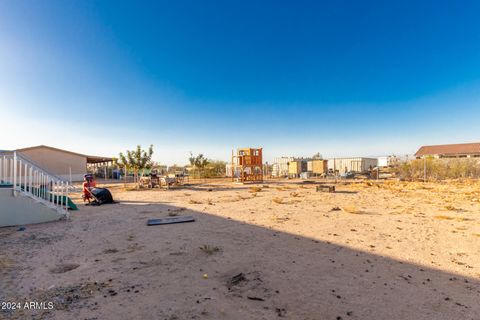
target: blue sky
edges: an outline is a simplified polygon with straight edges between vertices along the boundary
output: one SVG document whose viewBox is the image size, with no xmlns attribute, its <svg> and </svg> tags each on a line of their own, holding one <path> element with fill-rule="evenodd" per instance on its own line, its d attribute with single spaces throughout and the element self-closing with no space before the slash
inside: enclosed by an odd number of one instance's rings
<svg viewBox="0 0 480 320">
<path fill-rule="evenodd" d="M 318 152 L 326 156 L 370 156 L 413 153 L 420 145 L 480 141 L 480 25 L 478 1 L 396 1 L 262 1 L 154 1 L 150 2 L 94 1 L 5 1 L 0 1 L 0 110 L 3 132 L 0 136 L 0 150 L 44 144 L 84 153 L 111 156 L 140 144 L 155 144 L 155 160 L 169 164 L 186 162 L 189 151 L 202 152 L 211 158 L 227 160 L 232 147 L 263 146 L 268 161 L 277 156 L 308 156 Z"/>
</svg>

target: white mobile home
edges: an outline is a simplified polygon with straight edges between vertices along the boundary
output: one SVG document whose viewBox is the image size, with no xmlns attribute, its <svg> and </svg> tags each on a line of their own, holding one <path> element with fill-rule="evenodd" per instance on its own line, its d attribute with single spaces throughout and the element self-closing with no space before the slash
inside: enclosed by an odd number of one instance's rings
<svg viewBox="0 0 480 320">
<path fill-rule="evenodd" d="M 352 158 L 338 158 L 328 159 L 328 169 L 334 171 L 338 171 L 339 173 L 352 172 L 366 172 L 371 169 L 377 166 L 378 158 L 354 157 Z"/>
</svg>

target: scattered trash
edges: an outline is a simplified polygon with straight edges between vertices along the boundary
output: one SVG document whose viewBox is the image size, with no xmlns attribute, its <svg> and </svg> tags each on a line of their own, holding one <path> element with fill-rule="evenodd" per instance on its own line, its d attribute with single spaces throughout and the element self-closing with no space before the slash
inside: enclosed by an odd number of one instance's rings
<svg viewBox="0 0 480 320">
<path fill-rule="evenodd" d="M 50 268 L 50 273 L 58 274 L 63 273 L 65 273 L 73 270 L 79 267 L 81 265 L 77 264 L 61 264 L 63 265 L 59 265 L 51 269 Z"/>
<path fill-rule="evenodd" d="M 246 297 L 250 300 L 261 301 L 265 301 L 265 299 L 258 297 L 252 296 L 248 296 Z"/>
<path fill-rule="evenodd" d="M 26 227 L 22 226 L 18 228 L 17 231 L 25 231 L 26 229 Z"/>
<path fill-rule="evenodd" d="M 208 275 L 206 272 L 204 275 L 203 273 L 203 278 L 206 279 L 208 279 Z"/>
<path fill-rule="evenodd" d="M 241 282 L 246 280 L 245 274 L 244 273 L 240 273 L 234 276 L 228 281 L 227 286 L 229 289 L 234 286 L 239 284 Z"/>
<path fill-rule="evenodd" d="M 170 217 L 158 219 L 150 219 L 146 222 L 148 226 L 156 225 L 173 224 L 190 222 L 194 222 L 196 220 L 191 216 L 178 216 L 176 217 Z"/>
<path fill-rule="evenodd" d="M 118 249 L 114 248 L 108 248 L 110 249 L 106 249 L 102 252 L 105 254 L 117 253 L 118 251 Z"/>
<path fill-rule="evenodd" d="M 286 313 L 286 309 L 284 308 L 277 308 L 275 309 L 278 316 L 281 317 L 285 317 Z"/>
<path fill-rule="evenodd" d="M 111 194 L 109 190 L 105 188 L 93 188 L 91 189 L 87 189 L 94 201 L 88 204 L 92 205 L 99 205 L 111 203 L 115 203 Z"/>
</svg>

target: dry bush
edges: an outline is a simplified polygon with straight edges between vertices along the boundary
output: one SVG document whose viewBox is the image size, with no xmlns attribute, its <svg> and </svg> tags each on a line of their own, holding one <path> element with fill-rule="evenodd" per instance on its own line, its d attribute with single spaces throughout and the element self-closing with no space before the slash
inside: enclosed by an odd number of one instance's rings
<svg viewBox="0 0 480 320">
<path fill-rule="evenodd" d="M 292 192 L 291 191 L 290 196 L 294 197 L 298 197 L 299 195 L 300 194 L 296 192 Z"/>
<path fill-rule="evenodd" d="M 191 199 L 189 201 L 190 204 L 202 204 L 202 202 L 200 201 L 195 200 Z"/>
<path fill-rule="evenodd" d="M 404 162 L 399 164 L 395 169 L 395 173 L 399 178 L 409 180 L 422 180 L 424 177 L 424 164 L 426 168 L 426 175 L 428 180 L 435 181 L 449 179 L 465 179 L 480 178 L 480 159 L 472 158 L 438 159 L 432 158 L 424 159 L 417 159 Z"/>
</svg>

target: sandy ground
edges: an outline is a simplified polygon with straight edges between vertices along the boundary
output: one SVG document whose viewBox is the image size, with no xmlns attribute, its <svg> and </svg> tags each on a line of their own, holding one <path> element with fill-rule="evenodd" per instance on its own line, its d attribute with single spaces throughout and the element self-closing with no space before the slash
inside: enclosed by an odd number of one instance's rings
<svg viewBox="0 0 480 320">
<path fill-rule="evenodd" d="M 337 186 L 337 193 L 315 192 L 315 186 L 294 181 L 272 181 L 257 185 L 239 185 L 226 182 L 197 185 L 174 190 L 127 191 L 121 186 L 111 187 L 114 198 L 120 203 L 95 207 L 80 205 L 80 210 L 72 213 L 69 221 L 27 226 L 25 231 L 9 228 L 0 229 L 0 300 L 17 302 L 34 301 L 54 302 L 53 310 L 32 310 L 0 311 L 0 318 L 19 319 L 323 319 L 480 319 L 480 182 L 431 184 L 393 182 L 384 184 L 360 183 Z M 158 226 L 146 226 L 147 219 L 166 217 L 170 215 L 191 215 L 197 220 L 192 223 Z"/>
</svg>

